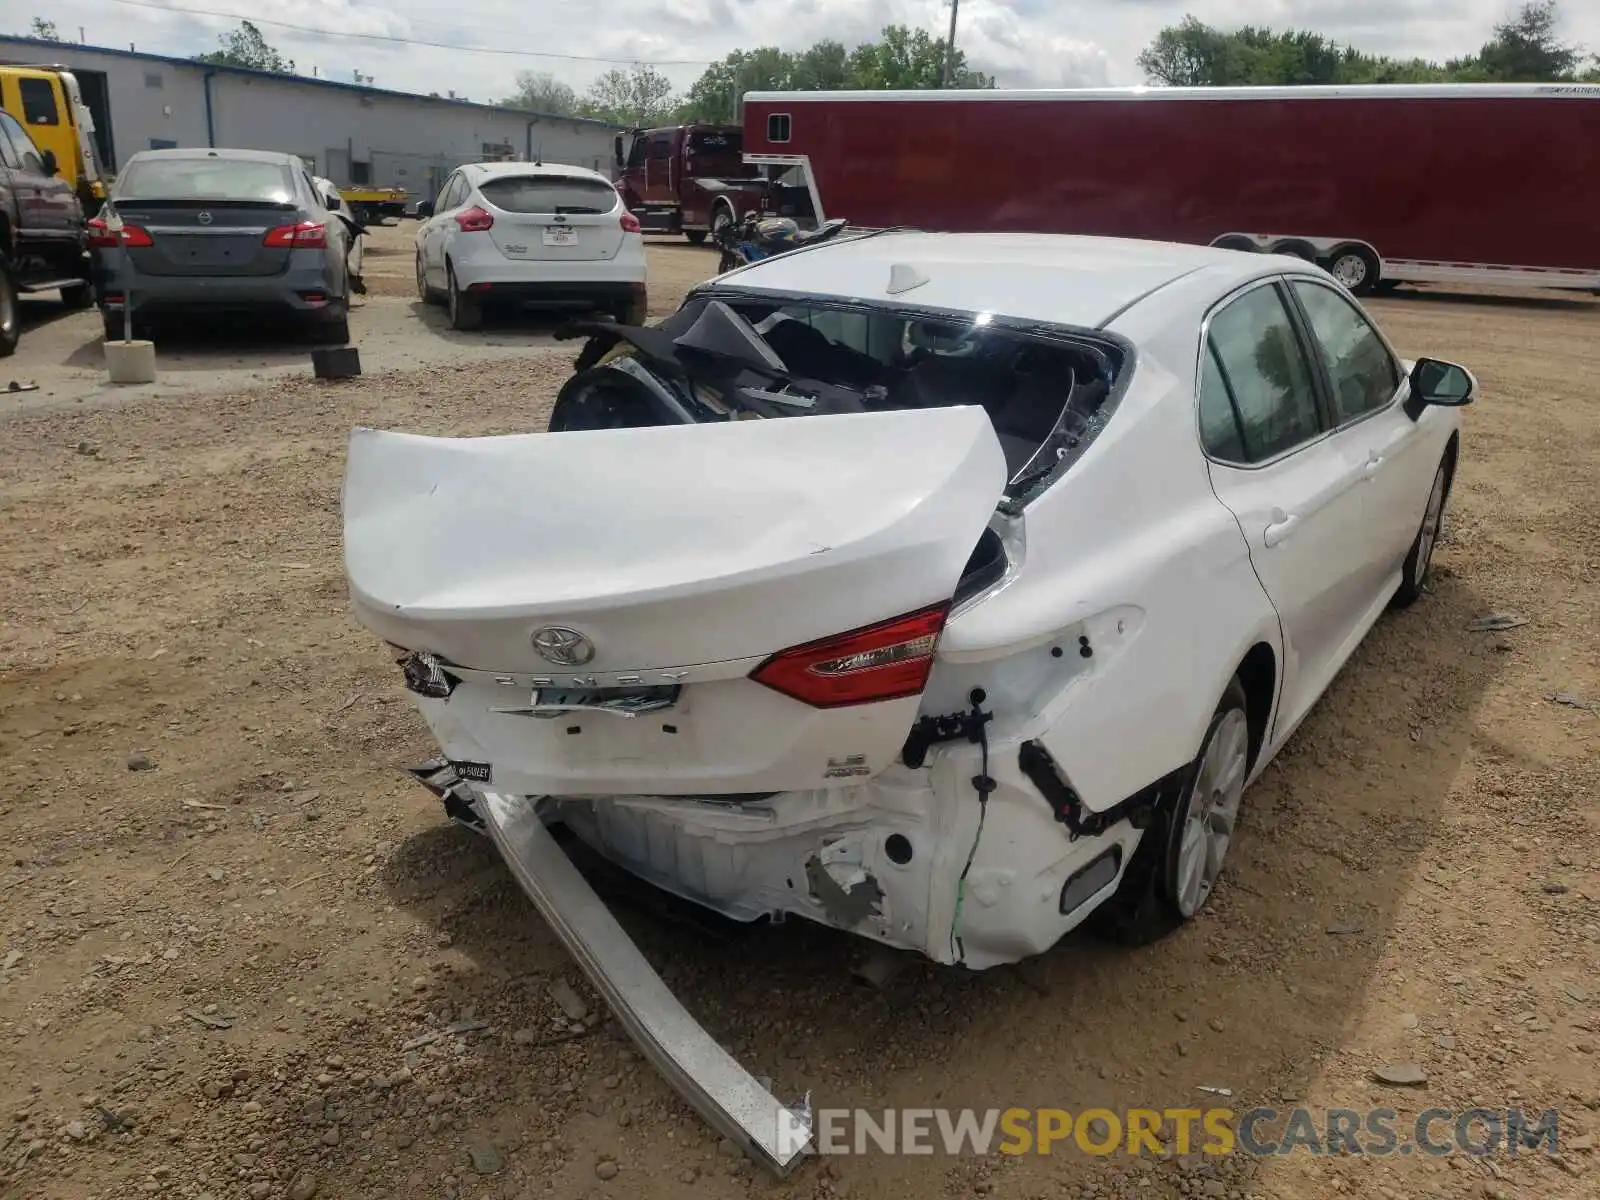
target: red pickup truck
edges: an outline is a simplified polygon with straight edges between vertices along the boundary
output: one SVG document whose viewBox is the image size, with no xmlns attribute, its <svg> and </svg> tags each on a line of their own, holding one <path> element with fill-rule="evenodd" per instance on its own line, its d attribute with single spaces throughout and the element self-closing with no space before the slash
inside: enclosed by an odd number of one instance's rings
<svg viewBox="0 0 1600 1200">
<path fill-rule="evenodd" d="M 618 134 L 615 144 L 618 189 L 645 232 L 682 233 L 694 244 L 702 244 L 725 224 L 736 223 L 751 209 L 809 222 L 813 211 L 807 188 L 785 186 L 781 172 L 774 174 L 762 167 L 744 163 L 743 134 L 739 126 L 692 124 L 635 131 L 630 139 Z"/>
</svg>

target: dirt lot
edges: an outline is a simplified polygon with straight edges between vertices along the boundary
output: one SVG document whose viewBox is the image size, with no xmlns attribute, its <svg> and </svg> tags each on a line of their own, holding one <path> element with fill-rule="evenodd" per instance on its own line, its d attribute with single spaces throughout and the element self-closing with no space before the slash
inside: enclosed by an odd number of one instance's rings
<svg viewBox="0 0 1600 1200">
<path fill-rule="evenodd" d="M 1569 706 L 1600 701 L 1600 306 L 1584 301 L 1411 297 L 1374 305 L 1405 350 L 1459 358 L 1479 369 L 1485 395 L 1469 413 L 1462 471 L 1431 598 L 1382 622 L 1248 803 L 1232 870 L 1207 917 L 1153 949 L 1128 954 L 1075 938 L 1028 966 L 974 976 L 917 966 L 884 993 L 851 982 L 857 942 L 797 924 L 714 937 L 671 920 L 647 901 L 618 903 L 643 947 L 717 1036 L 790 1096 L 857 1106 L 1280 1107 L 1560 1109 L 1560 1156 L 1199 1158 L 1193 1157 L 837 1158 L 773 1185 L 735 1161 L 614 1032 L 574 967 L 481 839 L 444 824 L 432 798 L 398 772 L 433 749 L 378 644 L 347 618 L 337 520 L 344 435 L 357 422 L 443 434 L 537 428 L 571 351 L 453 360 L 323 388 L 295 373 L 110 404 L 62 395 L 35 411 L 0 410 L 0 766 L 9 785 L 0 801 L 0 1102 L 0 1196 L 250 1198 L 902 1197 L 906 1196 L 1400 1198 L 1594 1197 L 1600 1181 L 1600 709 Z M 657 251 L 656 304 L 711 263 L 707 254 L 673 246 Z M 563 1015 L 548 990 L 564 978 L 588 996 L 589 1022 Z M 405 294 L 404 248 L 377 278 L 372 305 Z M 1508 632 L 1472 633 L 1467 623 L 1490 611 L 1528 618 Z M 1376 1082 L 1386 1064 L 1420 1068 L 1416 1087 Z"/>
<path fill-rule="evenodd" d="M 0 390 L 12 381 L 37 384 L 39 389 L 10 396 L 0 391 L 0 418 L 19 407 L 33 409 L 168 399 L 177 396 L 256 387 L 309 374 L 311 343 L 296 335 L 265 338 L 249 324 L 166 328 L 158 335 L 159 375 L 156 384 L 121 389 L 105 381 L 102 350 L 103 328 L 97 312 L 68 312 L 51 297 L 23 302 L 24 339 L 16 357 L 0 364 Z M 372 230 L 363 271 L 369 294 L 356 298 L 351 315 L 351 334 L 366 373 L 411 370 L 519 356 L 552 344 L 550 333 L 560 316 L 529 315 L 515 320 L 493 320 L 481 332 L 462 334 L 451 330 L 442 308 L 422 305 L 417 298 L 414 270 L 414 220 Z M 676 308 L 684 291 L 715 268 L 711 252 L 664 238 L 651 244 L 652 314 L 660 317 Z"/>
</svg>

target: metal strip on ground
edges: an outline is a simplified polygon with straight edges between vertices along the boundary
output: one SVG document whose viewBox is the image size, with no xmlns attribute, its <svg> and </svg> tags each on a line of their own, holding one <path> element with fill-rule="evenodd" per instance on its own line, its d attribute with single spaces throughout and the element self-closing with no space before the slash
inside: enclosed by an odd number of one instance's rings
<svg viewBox="0 0 1600 1200">
<path fill-rule="evenodd" d="M 809 1114 L 785 1107 L 705 1031 L 670 991 L 542 823 L 531 801 L 479 790 L 486 827 L 517 880 L 648 1059 L 708 1123 L 781 1178 L 805 1157 L 810 1137 Z"/>
</svg>

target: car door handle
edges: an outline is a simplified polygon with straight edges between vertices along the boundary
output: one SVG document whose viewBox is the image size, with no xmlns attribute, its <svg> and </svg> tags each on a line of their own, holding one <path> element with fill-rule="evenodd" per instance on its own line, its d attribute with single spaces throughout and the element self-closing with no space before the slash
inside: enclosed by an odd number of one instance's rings
<svg viewBox="0 0 1600 1200">
<path fill-rule="evenodd" d="M 1385 456 L 1374 451 L 1369 456 L 1364 465 L 1364 477 L 1370 479 L 1376 475 L 1381 465 L 1385 460 Z"/>
<path fill-rule="evenodd" d="M 1265 529 L 1263 535 L 1265 547 L 1273 547 L 1286 540 L 1297 526 L 1299 519 L 1296 515 L 1287 514 L 1281 509 L 1274 509 L 1271 515 L 1272 519 Z"/>
</svg>

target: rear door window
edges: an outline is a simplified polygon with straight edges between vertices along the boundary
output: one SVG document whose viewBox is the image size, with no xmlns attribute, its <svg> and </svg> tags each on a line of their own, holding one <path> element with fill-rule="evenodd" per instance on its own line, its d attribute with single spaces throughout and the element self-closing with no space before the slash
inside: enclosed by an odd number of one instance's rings
<svg viewBox="0 0 1600 1200">
<path fill-rule="evenodd" d="M 549 214 L 592 215 L 608 213 L 617 206 L 619 199 L 615 189 L 604 181 L 577 177 L 555 176 L 516 176 L 498 178 L 481 183 L 478 190 L 489 203 L 506 212 L 545 215 Z"/>
<path fill-rule="evenodd" d="M 288 170 L 276 163 L 205 158 L 201 159 L 152 159 L 132 164 L 117 182 L 118 200 L 196 200 L 274 204 L 291 203 L 295 194 Z"/>
<path fill-rule="evenodd" d="M 1214 456 L 1223 457 L 1225 448 L 1242 447 L 1245 463 L 1261 463 L 1286 453 L 1320 435 L 1322 428 L 1312 370 L 1277 286 L 1258 286 L 1228 303 L 1210 321 L 1209 348 L 1215 359 L 1210 396 L 1203 380 L 1201 402 L 1207 410 L 1201 424 L 1221 440 L 1206 447 Z M 1237 442 L 1230 441 L 1215 387 L 1220 382 L 1233 411 Z"/>
</svg>

